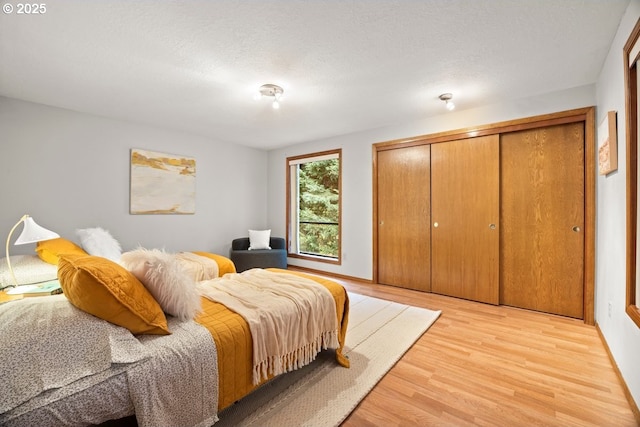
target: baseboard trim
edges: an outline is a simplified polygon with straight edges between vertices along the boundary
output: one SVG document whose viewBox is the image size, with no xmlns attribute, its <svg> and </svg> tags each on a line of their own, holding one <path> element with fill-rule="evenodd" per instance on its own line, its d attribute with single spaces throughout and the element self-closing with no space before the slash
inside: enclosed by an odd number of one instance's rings
<svg viewBox="0 0 640 427">
<path fill-rule="evenodd" d="M 309 273 L 332 277 L 338 279 L 346 280 L 368 284 L 372 284 L 374 282 L 371 280 L 365 279 L 353 276 L 344 275 L 325 271 L 304 267 L 291 265 L 289 264 L 287 268 L 292 270 L 296 270 Z"/>
<path fill-rule="evenodd" d="M 596 321 L 595 327 L 600 338 L 604 346 L 606 352 L 610 360 L 614 370 L 622 386 L 624 394 L 630 406 L 636 420 L 636 422 L 640 427 L 640 411 L 635 401 L 632 396 L 613 356 L 606 340 L 600 328 L 598 323 Z"/>
</svg>

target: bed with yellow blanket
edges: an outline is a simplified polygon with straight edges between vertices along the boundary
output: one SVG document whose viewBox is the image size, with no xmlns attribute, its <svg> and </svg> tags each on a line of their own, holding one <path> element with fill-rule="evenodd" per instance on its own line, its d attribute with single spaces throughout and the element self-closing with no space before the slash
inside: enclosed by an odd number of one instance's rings
<svg viewBox="0 0 640 427">
<path fill-rule="evenodd" d="M 217 346 L 219 373 L 219 410 L 224 409 L 248 394 L 258 386 L 252 382 L 252 342 L 248 324 L 240 315 L 228 309 L 223 305 L 202 297 L 203 313 L 195 319 L 211 332 Z M 342 354 L 348 319 L 348 298 L 345 289 L 336 282 L 319 277 L 297 272 L 287 271 L 288 274 L 295 275 L 316 281 L 330 291 L 335 301 L 337 319 L 340 325 L 339 336 L 339 347 L 336 351 L 336 358 L 338 363 L 343 366 L 348 366 L 348 361 Z M 286 271 L 273 269 L 272 271 Z"/>
<path fill-rule="evenodd" d="M 170 334 L 164 336 L 163 325 L 154 318 L 151 332 L 137 333 L 112 325 L 73 307 L 66 299 L 73 299 L 73 288 L 63 286 L 66 295 L 25 299 L 0 305 L 0 323 L 8 312 L 31 310 L 38 306 L 49 305 L 49 316 L 55 317 L 64 316 L 64 332 L 49 325 L 40 335 L 58 343 L 62 350 L 50 349 L 63 356 L 66 336 L 76 345 L 82 337 L 82 330 L 97 331 L 83 341 L 100 342 L 93 337 L 103 336 L 109 351 L 100 350 L 99 354 L 110 353 L 111 360 L 103 360 L 107 366 L 70 368 L 73 374 L 86 369 L 87 375 L 69 379 L 66 384 L 53 385 L 18 405 L 8 406 L 0 397 L 0 425 L 14 426 L 31 425 L 77 425 L 98 424 L 135 415 L 139 426 L 173 425 L 178 418 L 181 425 L 200 426 L 212 425 L 217 419 L 216 414 L 249 394 L 269 379 L 254 380 L 255 364 L 251 328 L 245 318 L 219 302 L 200 296 L 201 311 L 194 320 L 183 321 L 168 315 L 165 328 Z M 348 367 L 349 362 L 342 354 L 348 319 L 349 302 L 346 290 L 334 281 L 307 274 L 285 270 L 269 269 L 275 277 L 284 274 L 301 282 L 312 281 L 329 292 L 335 305 L 338 343 L 335 350 L 337 368 Z M 19 375 L 11 372 L 7 367 L 20 371 L 15 365 L 5 364 L 2 388 L 15 396 L 23 391 L 15 386 Z M 199 252 L 203 256 L 217 261 L 220 275 L 234 275 L 235 268 L 226 257 Z M 0 356 L 14 357 L 29 350 L 11 345 L 5 340 L 0 346 Z M 184 413 L 162 414 L 164 404 L 171 410 L 179 405 Z M 1 334 L 11 330 L 12 337 L 19 335 L 14 321 Z M 43 365 L 41 360 L 36 362 L 38 351 L 32 351 L 31 365 Z M 100 273 L 93 271 L 94 275 L 115 274 L 101 265 Z M 213 363 L 217 369 L 215 385 L 211 380 Z M 79 265 L 84 258 L 67 258 Z M 36 323 L 42 326 L 42 313 L 38 313 Z M 44 367 L 40 376 L 46 377 L 51 373 Z M 187 395 L 197 396 L 202 401 L 194 402 Z M 54 358 L 45 348 L 43 357 Z M 30 371 L 30 377 L 39 377 L 36 371 Z M 94 326 L 84 327 L 86 322 Z M 85 274 L 83 285 L 87 285 Z M 79 356 L 83 350 L 74 353 Z"/>
</svg>

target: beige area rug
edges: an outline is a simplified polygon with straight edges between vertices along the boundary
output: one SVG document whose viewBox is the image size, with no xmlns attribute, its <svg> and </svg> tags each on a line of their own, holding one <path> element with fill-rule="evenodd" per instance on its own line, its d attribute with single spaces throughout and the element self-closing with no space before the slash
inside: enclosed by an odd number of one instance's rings
<svg viewBox="0 0 640 427">
<path fill-rule="evenodd" d="M 330 351 L 323 351 L 313 363 L 299 370 L 285 374 L 264 385 L 253 393 L 219 414 L 220 420 L 214 427 L 247 426 L 265 427 L 300 426 L 316 426 L 321 427 L 338 426 L 413 344 L 438 318 L 440 311 L 433 311 L 360 295 L 349 292 L 350 312 L 345 351 L 350 360 L 351 368 L 344 368 L 335 363 L 335 354 Z"/>
</svg>

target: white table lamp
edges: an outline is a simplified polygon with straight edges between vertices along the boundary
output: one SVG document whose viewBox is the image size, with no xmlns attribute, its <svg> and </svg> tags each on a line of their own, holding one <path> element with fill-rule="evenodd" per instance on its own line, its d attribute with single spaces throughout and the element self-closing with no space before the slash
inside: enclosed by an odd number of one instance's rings
<svg viewBox="0 0 640 427">
<path fill-rule="evenodd" d="M 25 223 L 22 232 L 16 240 L 14 244 L 19 245 L 27 244 L 61 237 L 56 233 L 51 231 L 40 226 L 28 215 L 24 215 L 20 219 L 12 228 L 8 236 L 6 243 L 6 257 L 7 263 L 13 282 L 14 287 L 18 286 L 18 284 L 11 266 L 9 251 L 9 244 L 13 233 L 20 223 Z"/>
</svg>

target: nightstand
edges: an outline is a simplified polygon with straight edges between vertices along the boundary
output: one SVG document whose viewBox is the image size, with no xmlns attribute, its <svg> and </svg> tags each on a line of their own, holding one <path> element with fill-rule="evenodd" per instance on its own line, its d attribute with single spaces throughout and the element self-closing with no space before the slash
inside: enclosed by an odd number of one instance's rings
<svg viewBox="0 0 640 427">
<path fill-rule="evenodd" d="M 23 295 L 7 295 L 5 291 L 3 290 L 4 291 L 0 291 L 0 304 L 16 300 L 19 300 L 23 298 Z"/>
</svg>

